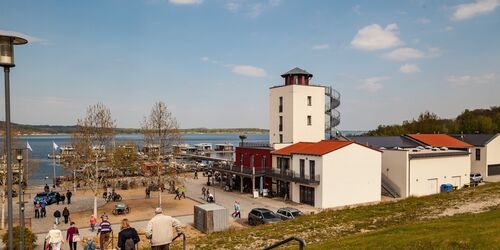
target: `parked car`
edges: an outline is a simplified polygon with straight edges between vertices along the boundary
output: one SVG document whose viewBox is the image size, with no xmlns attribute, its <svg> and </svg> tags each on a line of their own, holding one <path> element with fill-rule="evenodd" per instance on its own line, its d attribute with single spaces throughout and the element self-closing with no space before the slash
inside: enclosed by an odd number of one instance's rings
<svg viewBox="0 0 500 250">
<path fill-rule="evenodd" d="M 287 220 L 296 218 L 300 216 L 304 215 L 301 211 L 295 208 L 287 207 L 283 208 L 278 209 L 276 214 L 283 220 Z"/>
<path fill-rule="evenodd" d="M 270 210 L 265 208 L 253 208 L 248 215 L 248 223 L 251 225 L 265 224 L 274 223 L 281 221 L 280 217 Z"/>
<path fill-rule="evenodd" d="M 479 173 L 471 173 L 470 176 L 470 182 L 473 183 L 481 183 L 483 180 L 483 178 L 481 174 Z"/>
<path fill-rule="evenodd" d="M 47 206 L 55 203 L 57 203 L 57 192 L 43 192 L 41 193 L 37 193 L 35 197 L 34 198 L 33 202 L 36 203 L 41 200 L 45 200 Z M 59 195 L 59 201 L 62 202 L 65 200 L 65 196 L 63 195 Z"/>
</svg>

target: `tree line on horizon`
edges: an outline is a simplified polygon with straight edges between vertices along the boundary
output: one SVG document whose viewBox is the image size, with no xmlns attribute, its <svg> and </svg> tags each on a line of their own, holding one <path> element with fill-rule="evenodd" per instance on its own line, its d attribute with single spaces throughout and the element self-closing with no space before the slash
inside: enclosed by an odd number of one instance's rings
<svg viewBox="0 0 500 250">
<path fill-rule="evenodd" d="M 500 106 L 494 106 L 487 109 L 478 109 L 470 110 L 466 109 L 454 119 L 449 119 L 441 118 L 433 112 L 426 111 L 420 114 L 417 119 L 407 120 L 400 125 L 379 125 L 376 129 L 368 131 L 365 135 L 374 136 L 392 136 L 415 133 L 430 134 L 435 134 L 439 133 L 446 134 L 483 134 L 500 133 Z"/>
</svg>

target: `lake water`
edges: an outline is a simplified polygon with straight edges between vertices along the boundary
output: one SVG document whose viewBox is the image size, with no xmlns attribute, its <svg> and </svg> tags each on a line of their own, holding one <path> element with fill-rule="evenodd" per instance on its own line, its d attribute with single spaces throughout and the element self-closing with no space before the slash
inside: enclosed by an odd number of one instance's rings
<svg viewBox="0 0 500 250">
<path fill-rule="evenodd" d="M 36 164 L 35 170 L 29 177 L 28 183 L 31 185 L 36 185 L 43 184 L 47 181 L 48 184 L 52 184 L 53 170 L 54 160 L 47 158 L 48 154 L 52 152 L 53 146 L 53 142 L 60 146 L 69 146 L 71 143 L 71 135 L 47 135 L 45 136 L 23 136 L 19 138 L 26 146 L 26 142 L 28 142 L 33 150 L 30 154 L 29 158 L 30 162 L 35 159 L 36 163 L 29 163 L 32 164 Z M 184 142 L 191 145 L 199 143 L 208 143 L 215 144 L 228 142 L 233 144 L 236 146 L 240 141 L 239 134 L 184 134 L 183 137 Z M 143 137 L 139 134 L 122 134 L 114 136 L 116 144 L 122 144 L 128 142 L 133 142 L 140 146 L 143 142 Z M 246 142 L 253 142 L 268 143 L 268 134 L 246 134 L 247 137 Z M 56 175 L 58 176 L 72 174 L 58 164 L 56 159 Z M 46 181 L 45 177 L 49 177 Z"/>
</svg>

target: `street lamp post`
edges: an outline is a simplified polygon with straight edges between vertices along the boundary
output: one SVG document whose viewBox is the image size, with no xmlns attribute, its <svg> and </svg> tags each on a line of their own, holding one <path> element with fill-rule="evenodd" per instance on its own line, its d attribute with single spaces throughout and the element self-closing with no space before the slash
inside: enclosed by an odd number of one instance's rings
<svg viewBox="0 0 500 250">
<path fill-rule="evenodd" d="M 19 209 L 19 241 L 19 248 L 20 250 L 24 250 L 24 205 L 23 196 L 24 192 L 22 187 L 24 183 L 24 179 L 22 167 L 23 153 L 23 149 L 17 149 L 16 151 L 17 153 L 16 158 L 18 162 L 18 183 Z"/>
<path fill-rule="evenodd" d="M 14 67 L 14 45 L 20 45 L 28 43 L 26 39 L 14 36 L 0 34 L 0 66 L 4 67 L 5 87 L 5 134 L 6 150 L 7 158 L 6 156 L 7 172 L 7 187 L 8 195 L 7 193 L 8 211 L 8 249 L 13 250 L 13 215 L 12 192 L 13 177 L 12 164 L 12 155 L 10 113 L 10 68 Z"/>
</svg>

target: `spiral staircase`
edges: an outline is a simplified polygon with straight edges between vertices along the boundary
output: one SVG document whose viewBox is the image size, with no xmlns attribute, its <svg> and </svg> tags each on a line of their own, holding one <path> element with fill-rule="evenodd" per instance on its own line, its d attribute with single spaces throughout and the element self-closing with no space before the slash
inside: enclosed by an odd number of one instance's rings
<svg viewBox="0 0 500 250">
<path fill-rule="evenodd" d="M 340 124 L 340 112 L 336 109 L 340 104 L 340 93 L 334 89 L 330 86 L 326 87 L 325 94 L 326 99 L 325 102 L 325 113 L 326 117 L 325 122 L 325 133 L 327 139 L 332 139 L 336 137 L 337 131 L 336 127 Z"/>
</svg>

